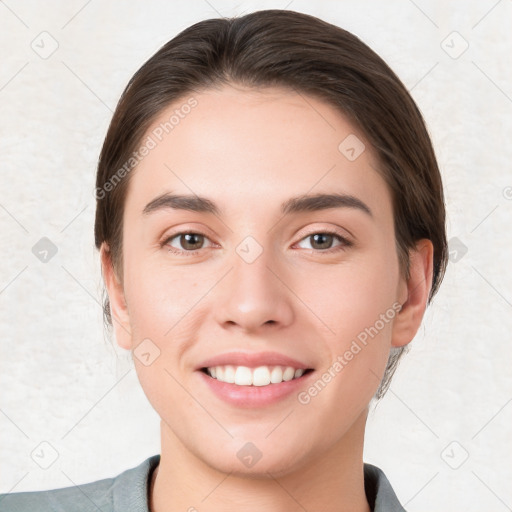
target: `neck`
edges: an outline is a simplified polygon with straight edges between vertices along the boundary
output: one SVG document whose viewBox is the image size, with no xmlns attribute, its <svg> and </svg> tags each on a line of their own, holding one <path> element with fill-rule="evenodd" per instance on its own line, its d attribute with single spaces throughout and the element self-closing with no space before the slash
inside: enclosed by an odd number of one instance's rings
<svg viewBox="0 0 512 512">
<path fill-rule="evenodd" d="M 162 420 L 161 425 L 161 456 L 159 465 L 153 473 L 150 488 L 150 512 L 166 512 L 191 511 L 212 512 L 219 511 L 228 512 L 242 509 L 247 512 L 264 510 L 270 512 L 308 511 L 337 512 L 343 511 L 360 512 L 370 512 L 364 489 L 364 478 L 362 454 L 366 414 L 366 410 L 343 437 L 327 451 L 308 458 L 300 468 L 277 477 L 269 472 L 257 477 L 222 472 L 207 464 L 184 446 Z"/>
</svg>

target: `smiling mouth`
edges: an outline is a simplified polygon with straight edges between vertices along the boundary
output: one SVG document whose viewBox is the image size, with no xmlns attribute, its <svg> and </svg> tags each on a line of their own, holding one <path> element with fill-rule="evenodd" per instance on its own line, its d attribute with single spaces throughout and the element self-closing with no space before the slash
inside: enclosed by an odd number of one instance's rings
<svg viewBox="0 0 512 512">
<path fill-rule="evenodd" d="M 290 366 L 282 366 L 278 365 L 268 366 L 261 366 L 254 368 L 243 366 L 224 365 L 215 367 L 201 368 L 201 371 L 210 377 L 219 381 L 240 386 L 266 386 L 298 379 L 307 374 L 311 373 L 314 369 L 296 369 Z"/>
</svg>

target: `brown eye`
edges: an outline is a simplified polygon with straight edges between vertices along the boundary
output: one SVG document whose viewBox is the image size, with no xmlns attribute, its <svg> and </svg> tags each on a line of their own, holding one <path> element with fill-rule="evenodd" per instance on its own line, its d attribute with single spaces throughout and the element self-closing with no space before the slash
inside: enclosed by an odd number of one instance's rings
<svg viewBox="0 0 512 512">
<path fill-rule="evenodd" d="M 182 248 L 188 250 L 193 250 L 201 248 L 202 244 L 204 243 L 204 239 L 203 235 L 195 233 L 187 233 L 179 235 L 179 240 Z"/>
<path fill-rule="evenodd" d="M 299 243 L 306 241 L 310 241 L 310 247 L 302 247 L 306 249 L 311 249 L 320 253 L 324 252 L 326 253 L 335 252 L 339 250 L 342 250 L 354 244 L 342 236 L 334 232 L 325 231 L 327 232 L 319 232 L 313 233 L 305 237 Z"/>
<path fill-rule="evenodd" d="M 180 233 L 176 233 L 165 240 L 162 245 L 168 248 L 172 253 L 180 254 L 193 253 L 205 247 L 205 242 L 209 239 L 204 235 L 200 233 L 190 232 L 184 232 Z"/>
<path fill-rule="evenodd" d="M 315 249 L 327 249 L 331 248 L 334 239 L 333 235 L 326 233 L 316 233 L 318 234 L 310 235 L 310 237 L 313 241 L 312 246 Z"/>
</svg>

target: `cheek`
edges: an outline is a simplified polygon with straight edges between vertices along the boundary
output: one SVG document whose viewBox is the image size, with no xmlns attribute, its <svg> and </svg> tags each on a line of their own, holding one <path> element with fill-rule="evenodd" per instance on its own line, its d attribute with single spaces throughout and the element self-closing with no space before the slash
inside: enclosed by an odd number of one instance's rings
<svg viewBox="0 0 512 512">
<path fill-rule="evenodd" d="M 130 319 L 132 327 L 138 334 L 149 337 L 153 336 L 157 339 L 164 339 L 174 334 L 181 326 L 181 322 L 187 315 L 202 294 L 202 286 L 198 286 L 198 279 L 191 279 L 190 270 L 177 267 L 171 268 L 163 262 L 161 258 L 135 258 L 126 264 L 127 271 L 125 288 L 130 310 Z"/>
<path fill-rule="evenodd" d="M 207 292 L 195 281 L 183 276 L 179 269 L 166 270 L 153 265 L 139 265 L 136 272 L 132 271 L 129 284 L 126 291 L 129 298 L 130 320 L 134 350 L 133 359 L 138 378 L 146 396 L 156 411 L 171 411 L 181 407 L 194 407 L 193 402 L 182 386 L 184 372 L 189 369 L 184 367 L 183 354 L 196 342 L 195 329 L 201 322 L 201 308 L 197 307 L 198 300 Z"/>
<path fill-rule="evenodd" d="M 324 340 L 330 354 L 330 366 L 322 370 L 327 373 L 325 380 L 337 382 L 331 387 L 331 399 L 338 403 L 350 404 L 353 397 L 365 397 L 369 400 L 378 386 L 386 365 L 391 344 L 392 325 L 397 313 L 397 285 L 399 276 L 397 261 L 390 256 L 370 259 L 335 269 L 323 275 L 319 274 L 314 277 L 315 286 L 308 289 L 303 288 L 302 292 L 316 314 L 326 326 Z M 353 402 L 353 406 L 357 407 L 359 403 Z"/>
<path fill-rule="evenodd" d="M 136 265 L 127 263 L 126 293 L 129 301 L 130 321 L 134 351 L 133 358 L 140 381 L 151 403 L 156 406 L 155 402 L 162 397 L 162 385 L 168 391 L 167 396 L 186 401 L 191 397 L 182 396 L 182 389 L 177 382 L 190 372 L 190 360 L 187 355 L 192 347 L 197 344 L 199 327 L 205 323 L 206 317 L 213 306 L 208 293 L 218 279 L 211 271 L 204 275 L 187 267 L 171 266 L 161 259 L 141 258 Z M 143 358 L 138 359 L 138 354 L 146 351 L 143 344 L 136 348 L 142 341 L 157 355 L 151 365 L 145 365 Z"/>
<path fill-rule="evenodd" d="M 373 326 L 380 317 L 391 309 L 397 298 L 398 269 L 397 262 L 391 258 L 385 257 L 380 257 L 334 266 L 311 273 L 308 279 L 296 277 L 295 289 L 298 295 L 323 324 L 328 337 L 334 345 L 340 344 L 339 348 L 355 337 L 366 328 Z M 379 324 L 383 335 L 390 336 L 390 324 L 389 320 L 384 327 Z"/>
</svg>

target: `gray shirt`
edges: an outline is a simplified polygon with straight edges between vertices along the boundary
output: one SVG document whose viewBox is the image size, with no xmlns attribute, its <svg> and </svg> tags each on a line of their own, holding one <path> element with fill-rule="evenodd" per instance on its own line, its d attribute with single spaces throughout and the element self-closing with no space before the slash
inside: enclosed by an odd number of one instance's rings
<svg viewBox="0 0 512 512">
<path fill-rule="evenodd" d="M 160 461 L 160 454 L 149 457 L 138 466 L 127 470 L 115 477 L 79 485 L 51 490 L 0 494 L 0 512 L 149 512 L 148 505 L 148 491 L 152 473 Z M 373 512 L 405 512 L 398 500 L 388 480 L 382 470 L 375 466 L 364 463 L 364 482 L 367 499 Z"/>
</svg>

